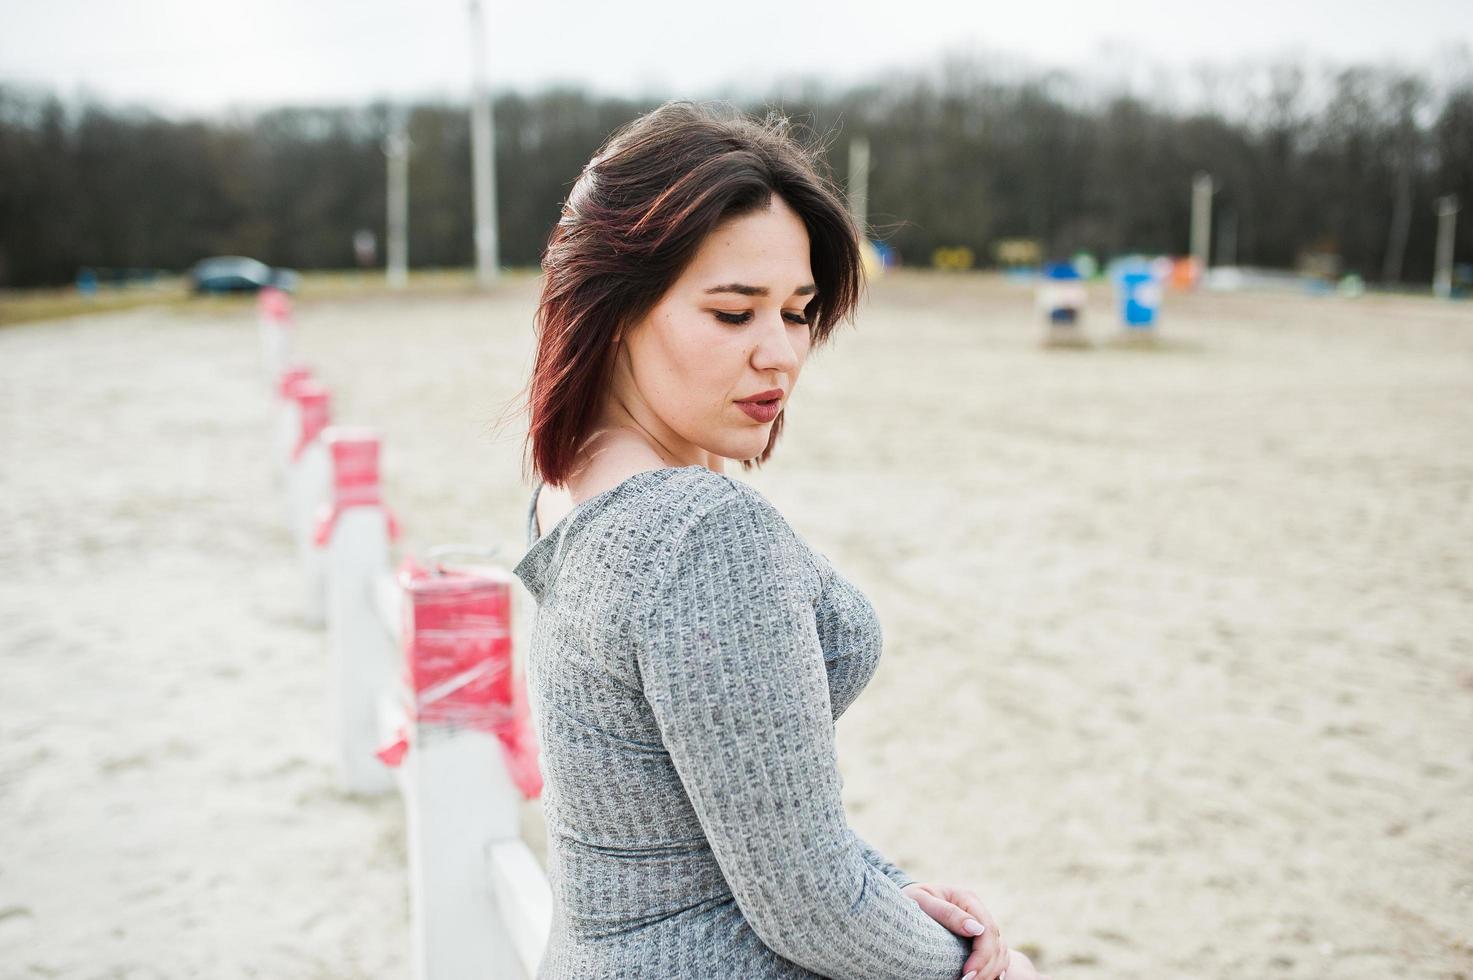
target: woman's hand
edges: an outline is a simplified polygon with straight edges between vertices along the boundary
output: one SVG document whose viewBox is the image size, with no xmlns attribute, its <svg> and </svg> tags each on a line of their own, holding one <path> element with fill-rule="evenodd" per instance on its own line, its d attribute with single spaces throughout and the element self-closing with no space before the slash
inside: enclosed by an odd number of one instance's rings
<svg viewBox="0 0 1473 980">
<path fill-rule="evenodd" d="M 964 964 L 962 980 L 1003 980 L 1009 967 L 1009 951 L 1002 941 L 996 922 L 974 891 L 949 886 L 913 882 L 901 891 L 914 900 L 931 917 L 958 935 L 973 937 L 973 951 Z M 1028 962 L 1029 972 L 1027 980 L 1036 975 Z M 1026 980 L 1021 973 L 1015 980 Z"/>
</svg>

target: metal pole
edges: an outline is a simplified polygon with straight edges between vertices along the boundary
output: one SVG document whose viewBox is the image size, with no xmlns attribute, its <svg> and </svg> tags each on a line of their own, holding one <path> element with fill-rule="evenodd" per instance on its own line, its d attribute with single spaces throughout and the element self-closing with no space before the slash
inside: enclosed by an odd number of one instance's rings
<svg viewBox="0 0 1473 980">
<path fill-rule="evenodd" d="M 1198 172 L 1193 179 L 1190 243 L 1191 253 L 1201 271 L 1205 272 L 1208 267 L 1211 227 L 1211 207 L 1213 191 L 1213 180 L 1210 174 Z"/>
<path fill-rule="evenodd" d="M 1456 195 L 1445 195 L 1437 199 L 1438 225 L 1435 256 L 1433 290 L 1435 296 L 1446 299 L 1451 297 L 1455 218 L 1459 209 L 1459 203 Z"/>
<path fill-rule="evenodd" d="M 384 141 L 383 149 L 387 159 L 387 199 L 386 203 L 387 243 L 386 252 L 388 285 L 394 289 L 403 289 L 407 283 L 408 267 L 408 163 L 410 144 L 404 126 L 404 121 L 401 115 L 396 121 L 394 129 Z"/>
<path fill-rule="evenodd" d="M 1238 214 L 1236 208 L 1229 208 L 1222 217 L 1218 229 L 1216 248 L 1216 254 L 1220 265 L 1232 266 L 1236 264 Z"/>
<path fill-rule="evenodd" d="M 869 234 L 867 223 L 867 196 L 870 154 L 869 142 L 866 136 L 856 136 L 851 140 L 849 150 L 848 204 L 854 222 L 862 239 L 867 239 Z"/>
<path fill-rule="evenodd" d="M 494 142 L 492 103 L 487 84 L 487 61 L 484 24 L 479 0 L 469 0 L 470 25 L 473 69 L 472 132 L 476 267 L 477 283 L 484 288 L 493 285 L 498 278 L 499 264 L 496 216 Z"/>
</svg>

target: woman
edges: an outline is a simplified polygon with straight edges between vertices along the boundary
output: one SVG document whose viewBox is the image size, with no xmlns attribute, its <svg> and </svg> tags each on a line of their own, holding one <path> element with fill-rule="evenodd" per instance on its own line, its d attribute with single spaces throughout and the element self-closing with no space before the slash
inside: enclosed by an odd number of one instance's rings
<svg viewBox="0 0 1473 980">
<path fill-rule="evenodd" d="M 894 978 L 898 980 L 1028 980 L 1037 976 L 1021 953 L 1009 953 L 991 916 L 971 891 L 916 883 L 848 829 L 842 808 L 833 723 L 867 684 L 880 653 L 880 630 L 867 599 L 799 538 L 760 493 L 723 473 L 729 459 L 748 467 L 770 457 L 804 360 L 855 307 L 861 276 L 857 237 L 842 204 L 779 118 L 761 124 L 688 103 L 670 103 L 624 127 L 588 164 L 571 192 L 545 254 L 529 438 L 537 479 L 528 520 L 529 549 L 515 570 L 539 604 L 527 671 L 541 745 L 554 922 L 542 978 Z"/>
</svg>

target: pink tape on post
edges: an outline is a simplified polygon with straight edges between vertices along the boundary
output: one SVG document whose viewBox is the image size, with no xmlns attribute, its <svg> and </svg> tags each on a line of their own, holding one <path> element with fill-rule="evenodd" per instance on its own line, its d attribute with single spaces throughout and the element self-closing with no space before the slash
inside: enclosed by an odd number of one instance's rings
<svg viewBox="0 0 1473 980">
<path fill-rule="evenodd" d="M 284 399 L 293 399 L 297 387 L 302 383 L 312 380 L 311 368 L 303 364 L 293 364 L 282 371 L 278 378 L 277 391 L 278 395 Z"/>
<path fill-rule="evenodd" d="M 509 771 L 520 791 L 529 798 L 540 793 L 542 782 L 537 763 L 537 748 L 523 686 L 513 676 L 510 624 L 511 590 L 507 577 L 464 571 L 428 572 L 408 559 L 400 566 L 399 581 L 406 594 L 404 633 L 407 686 L 414 696 L 414 716 L 420 724 L 467 727 L 495 734 L 501 742 Z"/>
<path fill-rule="evenodd" d="M 319 547 L 325 546 L 340 515 L 349 507 L 377 507 L 385 513 L 390 541 L 397 540 L 399 531 L 397 520 L 382 502 L 379 473 L 380 437 L 371 429 L 339 426 L 332 426 L 322 431 L 321 436 L 328 447 L 332 474 L 332 499 L 319 510 L 313 541 Z"/>
<path fill-rule="evenodd" d="M 294 388 L 292 396 L 299 406 L 300 426 L 297 440 L 291 455 L 292 462 L 296 462 L 308 446 L 329 423 L 329 391 L 322 385 L 309 379 L 298 383 Z"/>
<path fill-rule="evenodd" d="M 407 753 L 409 746 L 408 734 L 405 728 L 401 726 L 397 731 L 394 738 L 375 751 L 375 756 L 387 766 L 394 768 L 398 767 Z"/>
<path fill-rule="evenodd" d="M 257 305 L 259 315 L 281 326 L 290 326 L 292 315 L 292 305 L 290 297 L 281 289 L 269 286 L 261 289 L 258 294 Z"/>
</svg>

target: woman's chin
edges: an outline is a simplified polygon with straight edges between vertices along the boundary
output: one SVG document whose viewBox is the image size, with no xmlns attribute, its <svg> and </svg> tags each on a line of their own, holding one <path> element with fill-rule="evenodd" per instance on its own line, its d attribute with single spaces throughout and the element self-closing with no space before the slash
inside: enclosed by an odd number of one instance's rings
<svg viewBox="0 0 1473 980">
<path fill-rule="evenodd" d="M 707 449 L 712 452 L 727 459 L 738 461 L 753 459 L 761 455 L 768 445 L 771 423 L 751 426 L 747 431 L 733 434 Z"/>
</svg>

